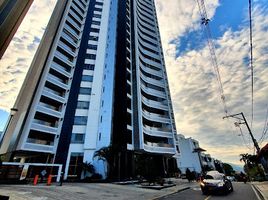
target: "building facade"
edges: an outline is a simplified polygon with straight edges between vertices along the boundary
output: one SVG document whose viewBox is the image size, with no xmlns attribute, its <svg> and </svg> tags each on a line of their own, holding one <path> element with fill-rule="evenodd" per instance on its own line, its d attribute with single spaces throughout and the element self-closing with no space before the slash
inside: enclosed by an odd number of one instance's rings
<svg viewBox="0 0 268 200">
<path fill-rule="evenodd" d="M 200 153 L 201 152 L 196 152 L 195 150 L 201 148 L 199 147 L 199 143 L 197 140 L 190 138 L 185 138 L 183 135 L 179 134 L 178 137 L 181 154 L 178 156 L 177 161 L 178 168 L 181 170 L 182 174 L 185 174 L 187 168 L 191 171 L 196 171 L 194 172 L 201 173 L 202 171 L 202 166 L 203 164 L 201 160 Z"/>
<path fill-rule="evenodd" d="M 154 2 L 153 0 L 71 0 L 58 2 L 49 23 L 45 34 L 14 106 L 16 113 L 11 116 L 2 139 L 0 153 L 5 154 L 7 160 L 23 159 L 27 162 L 34 162 L 63 164 L 66 177 L 79 174 L 79 165 L 83 162 L 91 162 L 99 173 L 107 177 L 107 165 L 110 165 L 110 175 L 121 179 L 138 175 L 140 165 L 146 161 L 151 160 L 151 164 L 157 166 L 158 174 L 163 174 L 176 168 L 172 155 L 179 151 L 175 123 L 161 43 Z M 110 163 L 104 162 L 95 156 L 96 150 L 111 146 L 113 153 Z"/>
<path fill-rule="evenodd" d="M 0 3 L 0 59 L 1 59 L 4 53 L 13 37 L 22 21 L 31 5 L 33 1 L 34 0 L 25 0 L 21 1 L 17 0 L 1 0 Z"/>
</svg>

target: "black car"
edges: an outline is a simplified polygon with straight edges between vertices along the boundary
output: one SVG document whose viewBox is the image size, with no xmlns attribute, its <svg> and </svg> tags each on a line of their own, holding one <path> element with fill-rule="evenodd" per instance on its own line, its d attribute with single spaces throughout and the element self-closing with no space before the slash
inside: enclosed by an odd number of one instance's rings
<svg viewBox="0 0 268 200">
<path fill-rule="evenodd" d="M 203 194 L 206 195 L 210 193 L 217 193 L 226 194 L 233 191 L 233 187 L 231 181 L 226 178 L 225 175 L 220 173 L 216 171 L 209 171 L 205 176 L 203 180 L 201 180 L 200 185 L 201 189 Z"/>
</svg>

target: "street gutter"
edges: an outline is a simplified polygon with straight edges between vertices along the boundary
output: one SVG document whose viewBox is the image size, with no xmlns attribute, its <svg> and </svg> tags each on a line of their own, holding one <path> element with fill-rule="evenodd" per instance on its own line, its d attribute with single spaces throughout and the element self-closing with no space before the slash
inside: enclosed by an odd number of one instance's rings
<svg viewBox="0 0 268 200">
<path fill-rule="evenodd" d="M 258 199 L 259 200 L 267 200 L 259 188 L 253 184 L 251 184 L 251 186 L 254 192 Z"/>
<path fill-rule="evenodd" d="M 189 189 L 192 187 L 186 186 L 188 187 L 183 187 L 175 191 L 173 191 L 167 194 L 162 195 L 157 197 L 152 198 L 151 200 L 155 200 L 165 197 L 169 196 L 173 194 L 178 193 Z"/>
</svg>

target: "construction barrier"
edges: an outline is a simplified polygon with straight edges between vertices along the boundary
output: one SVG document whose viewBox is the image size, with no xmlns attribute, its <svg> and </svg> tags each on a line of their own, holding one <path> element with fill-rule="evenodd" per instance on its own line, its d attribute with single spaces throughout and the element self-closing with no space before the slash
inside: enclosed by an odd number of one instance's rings
<svg viewBox="0 0 268 200">
<path fill-rule="evenodd" d="M 47 181 L 47 185 L 50 186 L 52 181 L 52 175 L 49 175 Z"/>
<path fill-rule="evenodd" d="M 36 185 L 37 185 L 38 181 L 39 175 L 35 175 L 33 184 Z"/>
</svg>

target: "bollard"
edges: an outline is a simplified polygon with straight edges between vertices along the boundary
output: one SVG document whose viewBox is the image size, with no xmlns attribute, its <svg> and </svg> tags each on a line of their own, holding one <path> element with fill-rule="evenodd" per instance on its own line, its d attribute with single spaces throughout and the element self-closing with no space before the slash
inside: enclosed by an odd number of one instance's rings
<svg viewBox="0 0 268 200">
<path fill-rule="evenodd" d="M 37 185 L 38 181 L 39 175 L 35 175 L 33 184 L 36 185 Z"/>
<path fill-rule="evenodd" d="M 47 185 L 50 186 L 52 181 L 52 175 L 49 175 L 47 181 Z"/>
</svg>

